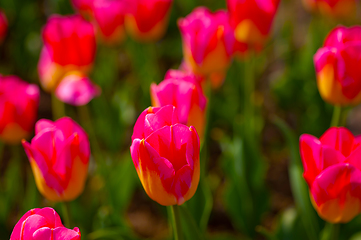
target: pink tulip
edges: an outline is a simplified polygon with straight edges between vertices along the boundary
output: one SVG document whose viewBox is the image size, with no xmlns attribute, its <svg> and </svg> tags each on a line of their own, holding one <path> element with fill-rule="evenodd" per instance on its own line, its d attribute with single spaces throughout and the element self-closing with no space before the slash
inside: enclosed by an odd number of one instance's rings
<svg viewBox="0 0 361 240">
<path fill-rule="evenodd" d="M 175 108 L 169 104 L 168 106 L 157 108 L 150 107 L 143 111 L 135 124 L 132 137 L 132 144 L 130 148 L 131 156 L 141 182 L 147 194 L 155 201 L 162 205 L 168 206 L 177 204 L 180 205 L 191 198 L 194 194 L 198 186 L 200 174 L 200 165 L 199 161 L 200 145 L 198 135 L 194 127 L 188 127 L 179 123 Z"/>
<path fill-rule="evenodd" d="M 145 42 L 152 41 L 156 41 L 160 39 L 164 34 L 166 30 L 170 13 L 172 2 L 172 0 L 128 0 L 127 2 L 129 11 L 125 18 L 125 22 L 126 28 L 130 36 L 139 41 Z"/>
<path fill-rule="evenodd" d="M 229 17 L 227 12 L 222 10 L 212 13 L 206 7 L 198 7 L 191 12 L 188 16 L 178 21 L 179 28 L 182 36 L 183 46 L 183 53 L 186 64 L 191 67 L 192 71 L 197 74 L 205 75 L 209 75 L 213 73 L 224 73 L 228 67 L 230 63 L 235 41 L 233 30 L 229 24 L 228 19 Z"/>
<path fill-rule="evenodd" d="M 249 47 L 256 50 L 260 50 L 263 46 L 270 32 L 271 26 L 277 10 L 280 0 L 227 0 L 227 4 L 230 15 L 230 21 L 231 25 L 234 29 L 235 37 L 239 43 L 236 49 L 242 52 L 245 51 L 245 47 Z"/>
<path fill-rule="evenodd" d="M 38 189 L 43 196 L 52 201 L 70 201 L 76 198 L 82 193 L 87 175 L 90 153 L 89 141 L 86 132 L 75 122 L 71 118 L 65 117 L 54 122 L 44 119 L 37 121 L 35 129 L 35 136 L 30 143 L 23 141 L 23 146 L 30 162 Z"/>
<path fill-rule="evenodd" d="M 122 41 L 125 37 L 124 22 L 124 18 L 126 11 L 126 5 L 125 1 L 98 0 L 94 1 L 93 10 L 94 16 L 94 20 L 98 30 L 97 31 L 103 41 L 104 42 L 110 44 L 114 44 Z"/>
<path fill-rule="evenodd" d="M 357 6 L 356 5 L 357 0 L 303 0 L 303 2 L 306 8 L 312 11 L 315 11 L 321 13 L 321 14 L 329 17 L 338 18 L 342 18 L 351 17 L 349 16 L 355 15 Z"/>
<path fill-rule="evenodd" d="M 40 94 L 39 89 L 36 85 L 25 82 L 15 76 L 0 76 L 0 139 L 5 142 L 13 144 L 20 143 L 22 139 L 27 137 L 32 132 L 37 116 Z"/>
<path fill-rule="evenodd" d="M 361 102 L 361 76 L 358 71 L 361 67 L 361 27 L 359 26 L 348 28 L 341 26 L 332 30 L 325 40 L 323 47 L 318 50 L 314 57 L 314 61 L 317 77 L 318 88 L 321 96 L 325 101 L 335 105 L 354 105 Z"/>
<path fill-rule="evenodd" d="M 49 91 L 53 91 L 63 76 L 68 72 L 74 70 L 80 71 L 86 73 L 90 70 L 94 61 L 96 48 L 95 35 L 92 24 L 86 21 L 80 16 L 76 15 L 68 16 L 63 16 L 53 15 L 48 20 L 46 25 L 44 26 L 42 34 L 44 45 L 40 58 L 38 68 L 41 83 L 45 90 Z"/>
<path fill-rule="evenodd" d="M 59 216 L 55 210 L 51 208 L 47 207 L 42 209 L 38 208 L 30 210 L 22 216 L 15 226 L 13 230 L 11 235 L 10 240 L 81 240 L 81 233 L 77 227 L 72 230 L 64 227 Z"/>
<path fill-rule="evenodd" d="M 361 212 L 361 137 L 354 137 L 350 131 L 343 127 L 339 128 L 333 127 L 326 131 L 320 139 L 304 133 L 300 138 L 300 151 L 304 168 L 304 177 L 310 189 L 312 203 L 320 216 L 327 221 L 334 223 L 345 223 L 350 221 Z"/>
<path fill-rule="evenodd" d="M 8 24 L 6 16 L 4 12 L 0 9 L 0 43 L 2 42 L 6 35 L 7 30 L 8 28 Z"/>
<path fill-rule="evenodd" d="M 98 86 L 93 84 L 90 79 L 83 74 L 79 72 L 70 72 L 63 78 L 57 87 L 55 91 L 55 95 L 56 95 L 58 99 L 66 103 L 76 106 L 80 106 L 85 105 L 91 101 L 96 96 L 100 95 L 101 90 Z"/>
<path fill-rule="evenodd" d="M 194 126 L 201 137 L 202 138 L 205 125 L 205 110 L 207 101 L 204 95 L 201 87 L 197 81 L 197 76 L 188 74 L 178 70 L 171 70 L 167 72 L 165 79 L 157 86 L 154 82 L 151 86 L 151 91 L 152 105 L 155 107 L 162 107 L 168 105 L 172 105 L 176 107 L 180 123 L 189 126 Z"/>
</svg>

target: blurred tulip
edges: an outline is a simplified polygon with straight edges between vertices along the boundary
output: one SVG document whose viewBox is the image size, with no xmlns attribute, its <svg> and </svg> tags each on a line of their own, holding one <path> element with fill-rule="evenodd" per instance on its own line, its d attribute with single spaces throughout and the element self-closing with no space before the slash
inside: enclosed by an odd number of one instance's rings
<svg viewBox="0 0 361 240">
<path fill-rule="evenodd" d="M 227 0 L 227 5 L 230 15 L 230 21 L 231 25 L 234 29 L 235 37 L 239 43 L 238 42 L 237 50 L 242 52 L 245 51 L 245 48 L 251 47 L 252 49 L 259 50 L 262 48 L 269 34 L 280 0 Z"/>
<path fill-rule="evenodd" d="M 325 101 L 335 105 L 354 105 L 361 102 L 361 76 L 359 73 L 361 66 L 361 27 L 357 26 L 349 28 L 341 26 L 332 30 L 328 36 L 322 48 L 320 48 L 314 56 L 314 61 L 317 77 L 317 84 L 321 96 Z"/>
<path fill-rule="evenodd" d="M 171 70 L 167 72 L 165 79 L 157 86 L 154 82 L 151 86 L 151 91 L 152 105 L 155 107 L 162 107 L 168 105 L 172 105 L 176 107 L 180 123 L 189 126 L 194 126 L 202 139 L 205 125 L 205 111 L 207 100 L 203 93 L 201 86 L 197 82 L 197 76 L 188 74 L 178 70 Z"/>
<path fill-rule="evenodd" d="M 1 44 L 4 38 L 5 38 L 8 26 L 8 24 L 6 16 L 4 12 L 0 9 L 0 42 Z"/>
<path fill-rule="evenodd" d="M 222 10 L 212 13 L 206 7 L 198 7 L 186 17 L 178 21 L 178 23 L 182 37 L 183 43 L 183 53 L 185 62 L 192 70 L 195 74 L 210 75 L 213 73 L 224 73 L 228 67 L 230 63 L 233 50 L 233 46 L 235 42 L 233 30 L 228 23 L 228 16 L 227 12 Z"/>
<path fill-rule="evenodd" d="M 32 132 L 37 116 L 40 94 L 39 89 L 36 85 L 25 82 L 15 76 L 0 76 L 0 139 L 7 143 L 13 144 L 20 143 L 22 139 L 27 137 Z"/>
<path fill-rule="evenodd" d="M 59 100 L 72 105 L 77 106 L 85 105 L 91 101 L 96 96 L 100 95 L 101 90 L 98 86 L 93 84 L 90 79 L 83 74 L 79 72 L 70 72 L 63 78 L 55 90 L 55 94 Z"/>
<path fill-rule="evenodd" d="M 320 216 L 324 219 L 332 223 L 344 223 L 348 222 L 361 212 L 361 138 L 353 136 L 351 132 L 345 128 L 339 128 L 333 127 L 326 131 L 320 139 L 304 133 L 300 138 L 300 151 L 304 169 L 304 177 L 310 189 L 312 203 Z"/>
<path fill-rule="evenodd" d="M 63 76 L 68 72 L 74 70 L 80 71 L 86 73 L 91 69 L 95 56 L 96 46 L 94 30 L 92 24 L 86 21 L 80 16 L 76 15 L 70 16 L 62 16 L 54 15 L 48 19 L 47 23 L 44 27 L 42 33 L 44 44 L 39 61 L 38 68 L 41 83 L 44 89 L 48 91 L 53 91 Z"/>
<path fill-rule="evenodd" d="M 74 8 L 83 16 L 87 18 L 92 18 L 93 14 L 93 6 L 94 0 L 71 0 L 71 2 Z"/>
<path fill-rule="evenodd" d="M 312 11 L 316 11 L 322 14 L 323 15 L 335 18 L 340 18 L 349 17 L 353 15 L 355 15 L 357 6 L 356 5 L 356 0 L 303 0 L 304 5 L 308 10 Z"/>
<path fill-rule="evenodd" d="M 172 0 L 128 0 L 127 2 L 129 11 L 125 18 L 125 22 L 126 28 L 130 36 L 139 41 L 145 42 L 156 41 L 163 37 L 167 27 L 172 4 Z"/>
<path fill-rule="evenodd" d="M 126 5 L 125 1 L 98 0 L 94 2 L 93 11 L 94 15 L 94 19 L 97 27 L 97 32 L 102 40 L 102 41 L 109 44 L 113 44 L 121 42 L 125 37 L 124 22 L 124 18 L 126 11 Z"/>
<path fill-rule="evenodd" d="M 199 161 L 200 145 L 198 135 L 194 127 L 188 127 L 179 123 L 175 108 L 169 104 L 168 106 L 157 108 L 150 107 L 143 111 L 135 124 L 132 139 L 132 144 L 130 148 L 131 155 L 140 180 L 147 194 L 155 201 L 162 205 L 168 206 L 177 204 L 180 205 L 191 198 L 194 194 L 198 186 L 200 174 L 200 165 Z"/>
<path fill-rule="evenodd" d="M 36 184 L 41 194 L 51 201 L 70 201 L 76 198 L 82 193 L 87 175 L 90 153 L 90 148 L 88 138 L 86 132 L 75 122 L 71 118 L 65 117 L 54 122 L 44 119 L 37 121 L 35 129 L 35 135 L 30 144 L 23 140 L 23 146 L 28 157 L 34 174 Z"/>
<path fill-rule="evenodd" d="M 81 233 L 77 227 L 72 230 L 64 227 L 59 216 L 55 210 L 48 207 L 40 209 L 38 208 L 30 210 L 23 215 L 17 223 L 14 228 L 10 237 L 10 240 L 74 240 L 81 240 Z"/>
</svg>

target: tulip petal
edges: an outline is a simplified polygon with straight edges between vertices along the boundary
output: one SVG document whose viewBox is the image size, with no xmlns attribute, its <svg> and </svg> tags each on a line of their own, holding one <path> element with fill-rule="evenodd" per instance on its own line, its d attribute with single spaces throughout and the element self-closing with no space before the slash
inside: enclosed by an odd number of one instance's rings
<svg viewBox="0 0 361 240">
<path fill-rule="evenodd" d="M 153 132 L 165 126 L 169 126 L 178 122 L 178 118 L 174 106 L 170 105 L 168 105 L 158 109 L 154 114 L 148 114 L 145 116 L 144 125 L 144 138 L 146 138 Z"/>
<path fill-rule="evenodd" d="M 50 120 L 46 119 L 41 119 L 38 121 L 37 122 L 35 126 L 35 135 L 36 135 L 45 129 L 50 128 L 50 129 L 55 127 L 54 122 Z"/>
<path fill-rule="evenodd" d="M 302 161 L 304 168 L 304 173 L 303 175 L 306 181 L 309 186 L 312 186 L 312 183 L 317 176 L 322 170 L 322 164 L 320 156 L 321 156 L 321 142 L 315 137 L 311 135 L 305 134 L 303 134 L 300 138 L 300 152 Z"/>
<path fill-rule="evenodd" d="M 361 172 L 353 166 L 349 164 L 338 164 L 328 168 L 321 173 L 314 181 L 311 188 L 311 192 L 315 207 L 321 217 L 333 223 L 340 222 L 348 222 L 358 214 L 361 212 Z"/>
<path fill-rule="evenodd" d="M 173 186 L 175 196 L 177 197 L 177 203 L 178 205 L 182 205 L 187 199 L 183 198 L 187 193 L 191 187 L 192 183 L 193 172 L 190 166 L 186 165 L 177 171 L 174 177 L 174 188 Z"/>
<path fill-rule="evenodd" d="M 22 236 L 21 240 L 33 240 L 33 234 L 36 230 L 40 228 L 45 227 L 48 225 L 48 222 L 46 218 L 40 215 L 36 214 L 29 216 L 22 224 L 21 232 L 21 236 Z"/>
<path fill-rule="evenodd" d="M 23 226 L 23 222 L 30 216 L 37 213 L 40 209 L 38 208 L 34 208 L 36 209 L 32 209 L 25 213 L 19 220 L 15 226 L 13 230 L 11 235 L 10 240 L 20 240 L 21 236 L 21 230 Z"/>
<path fill-rule="evenodd" d="M 173 184 L 174 176 L 175 173 L 172 165 L 167 159 L 160 157 L 158 153 L 146 142 L 143 139 L 140 144 L 139 151 L 140 155 L 139 162 L 139 166 L 137 170 L 138 175 L 146 192 L 153 200 L 158 202 L 159 204 L 167 206 L 176 204 L 177 202 L 176 198 L 171 192 L 171 188 Z"/>
<path fill-rule="evenodd" d="M 336 150 L 339 151 L 346 157 L 350 155 L 352 149 L 354 138 L 353 134 L 347 129 L 342 127 L 339 128 L 333 127 L 329 129 L 321 136 L 320 140 L 323 145 L 327 145 Z"/>
</svg>

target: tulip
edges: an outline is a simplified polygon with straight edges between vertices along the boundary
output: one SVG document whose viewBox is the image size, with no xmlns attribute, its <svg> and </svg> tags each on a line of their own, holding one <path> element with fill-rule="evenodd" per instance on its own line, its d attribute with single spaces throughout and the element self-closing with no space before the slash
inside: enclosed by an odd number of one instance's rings
<svg viewBox="0 0 361 240">
<path fill-rule="evenodd" d="M 333 127 L 326 131 L 320 139 L 308 134 L 303 134 L 300 138 L 300 151 L 304 169 L 304 177 L 310 189 L 312 203 L 320 216 L 327 221 L 334 223 L 344 223 L 348 222 L 361 212 L 361 137 L 354 137 L 350 131 L 342 127 L 339 128 Z"/>
<path fill-rule="evenodd" d="M 43 196 L 52 201 L 70 201 L 76 198 L 82 193 L 87 175 L 90 153 L 90 148 L 88 138 L 86 132 L 75 122 L 70 118 L 64 117 L 54 122 L 44 119 L 37 121 L 35 129 L 35 136 L 30 143 L 23 141 L 23 146 L 30 162 L 38 189 Z"/>
<path fill-rule="evenodd" d="M 51 208 L 47 207 L 42 209 L 38 208 L 30 210 L 23 215 L 17 223 L 14 228 L 10 237 L 10 240 L 35 240 L 39 239 L 44 240 L 81 240 L 81 234 L 78 228 L 76 227 L 72 230 L 64 227 L 59 216 L 55 210 Z"/>
<path fill-rule="evenodd" d="M 96 47 L 95 36 L 94 30 L 92 24 L 86 21 L 80 16 L 76 15 L 70 16 L 62 16 L 54 15 L 48 19 L 47 24 L 44 26 L 42 34 L 44 45 L 39 61 L 38 68 L 41 84 L 46 91 L 53 91 L 64 75 L 68 72 L 74 70 L 80 71 L 86 74 L 90 70 L 94 60 Z"/>
<path fill-rule="evenodd" d="M 13 144 L 20 143 L 22 139 L 27 137 L 33 129 L 36 120 L 40 94 L 39 89 L 36 85 L 25 82 L 15 76 L 0 76 L 0 139 L 7 143 Z"/>
<path fill-rule="evenodd" d="M 227 0 L 227 5 L 230 15 L 230 23 L 234 30 L 234 34 L 236 39 L 241 43 L 238 44 L 246 44 L 253 49 L 258 50 L 263 46 L 269 34 L 275 14 L 276 14 L 277 10 L 280 0 L 261 0 L 263 1 L 255 0 Z M 244 49 L 244 46 L 238 46 Z"/>
<path fill-rule="evenodd" d="M 160 39 L 164 34 L 166 30 L 168 23 L 172 2 L 172 0 L 131 0 L 127 2 L 129 9 L 128 14 L 126 14 L 125 21 L 126 28 L 130 35 L 135 39 L 139 41 L 146 42 L 156 41 Z"/>
<path fill-rule="evenodd" d="M 8 24 L 6 16 L 4 12 L 0 9 L 0 43 L 2 42 L 6 35 L 7 30 L 8 26 Z"/>
<path fill-rule="evenodd" d="M 71 0 L 71 2 L 74 8 L 83 16 L 87 18 L 91 18 L 93 15 L 93 6 L 94 0 Z"/>
<path fill-rule="evenodd" d="M 180 123 L 189 126 L 194 126 L 202 139 L 205 125 L 205 110 L 207 101 L 204 95 L 201 87 L 197 81 L 197 76 L 188 74 L 178 70 L 171 70 L 167 72 L 165 79 L 157 86 L 154 82 L 151 86 L 151 91 L 152 105 L 155 107 L 160 107 L 168 105 L 172 105 L 176 107 Z"/>
<path fill-rule="evenodd" d="M 355 15 L 357 6 L 356 5 L 356 0 L 303 0 L 304 5 L 307 9 L 321 13 L 321 14 L 329 17 L 338 18 L 343 18 L 348 17 L 351 15 Z"/>
<path fill-rule="evenodd" d="M 64 102 L 76 106 L 80 106 L 85 105 L 92 99 L 100 94 L 101 90 L 98 86 L 93 84 L 90 79 L 83 74 L 79 72 L 70 72 L 63 78 L 57 87 L 55 91 L 55 95 L 56 95 L 58 99 Z"/>
<path fill-rule="evenodd" d="M 124 19 L 126 6 L 124 1 L 115 1 L 103 0 L 99 0 L 94 2 L 93 10 L 95 23 L 97 27 L 97 31 L 104 43 L 112 44 L 120 42 L 125 38 L 124 23 Z"/>
<path fill-rule="evenodd" d="M 314 56 L 314 61 L 317 78 L 317 84 L 321 96 L 325 101 L 335 105 L 343 106 L 346 105 L 355 105 L 361 102 L 361 77 L 358 70 L 361 68 L 361 27 L 357 26 L 349 28 L 341 26 L 332 30 L 328 36 L 322 48 L 320 48 Z"/>
<path fill-rule="evenodd" d="M 147 194 L 155 201 L 162 205 L 168 206 L 177 204 L 180 205 L 191 198 L 194 194 L 198 186 L 200 174 L 200 165 L 199 161 L 200 145 L 198 135 L 194 127 L 188 127 L 179 123 L 175 108 L 169 104 L 168 106 L 157 108 L 150 107 L 142 112 L 135 124 L 132 139 L 132 144 L 130 148 L 132 159 L 141 182 Z"/>
<path fill-rule="evenodd" d="M 227 12 L 222 10 L 212 13 L 206 7 L 199 7 L 194 10 L 186 17 L 178 21 L 179 28 L 182 36 L 183 44 L 183 53 L 185 62 L 192 70 L 195 74 L 210 75 L 213 73 L 224 73 L 228 67 L 230 63 L 233 50 L 233 46 L 235 42 L 233 30 L 229 24 Z"/>
</svg>

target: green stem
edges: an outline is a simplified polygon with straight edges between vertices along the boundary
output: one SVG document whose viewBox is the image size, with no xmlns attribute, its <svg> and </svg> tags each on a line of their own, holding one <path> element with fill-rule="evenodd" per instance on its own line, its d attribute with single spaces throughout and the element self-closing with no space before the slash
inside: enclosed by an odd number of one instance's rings
<svg viewBox="0 0 361 240">
<path fill-rule="evenodd" d="M 52 98 L 51 100 L 52 102 L 52 109 L 53 119 L 56 120 L 60 118 L 65 116 L 65 104 L 61 101 L 55 96 L 55 93 L 53 93 L 51 94 Z"/>
<path fill-rule="evenodd" d="M 68 202 L 62 202 L 61 205 L 62 203 L 63 218 L 65 227 L 70 228 L 71 228 L 71 222 L 69 206 Z"/>
<path fill-rule="evenodd" d="M 340 229 L 340 224 L 335 224 L 327 222 L 326 223 L 323 231 L 322 240 L 338 240 L 339 233 Z"/>
<path fill-rule="evenodd" d="M 332 118 L 331 123 L 331 127 L 336 126 L 336 127 L 340 125 L 341 120 L 342 110 L 341 106 L 336 106 L 338 105 L 334 106 L 334 109 Z"/>
<path fill-rule="evenodd" d="M 175 240 L 183 240 L 183 236 L 182 234 L 180 214 L 179 206 L 177 205 L 174 205 L 167 207 L 171 209 L 168 211 L 172 214 L 170 215 L 171 219 L 173 229 L 174 239 Z"/>
</svg>

